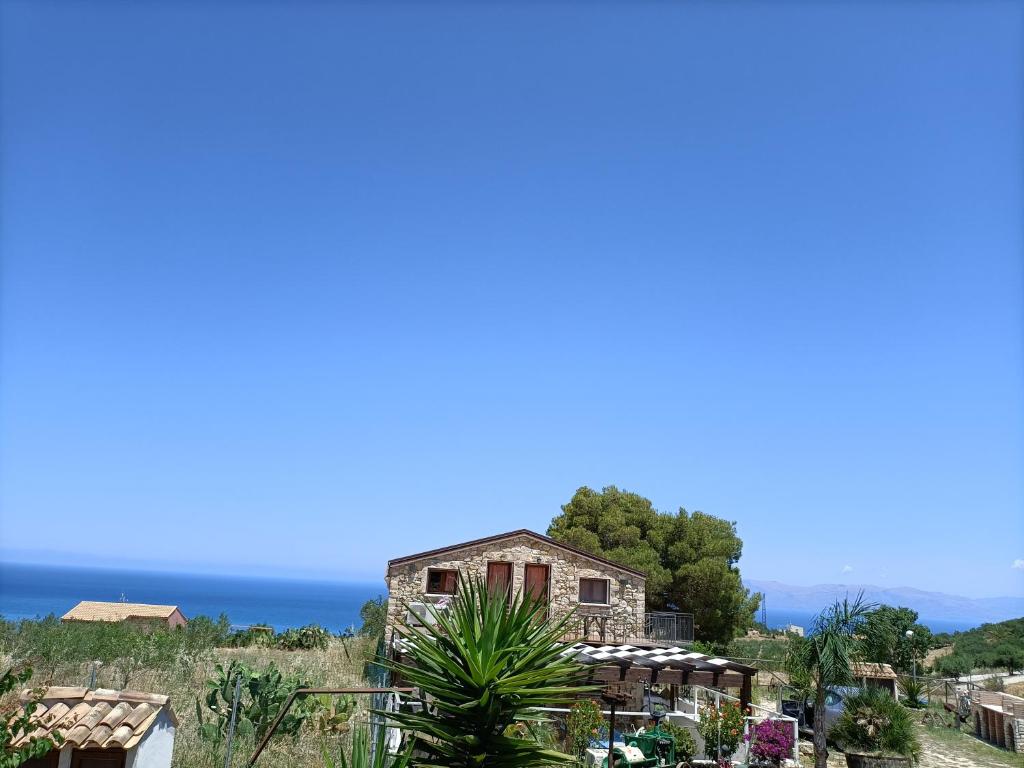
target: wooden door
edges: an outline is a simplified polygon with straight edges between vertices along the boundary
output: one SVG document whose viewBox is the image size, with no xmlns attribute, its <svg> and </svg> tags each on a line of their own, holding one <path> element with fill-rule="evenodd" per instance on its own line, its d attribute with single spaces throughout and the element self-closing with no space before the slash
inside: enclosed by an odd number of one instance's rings
<svg viewBox="0 0 1024 768">
<path fill-rule="evenodd" d="M 86 749 L 84 750 L 73 750 L 71 762 L 71 768 L 124 768 L 126 752 L 120 749 Z"/>
<path fill-rule="evenodd" d="M 512 592 L 512 563 L 508 562 L 489 562 L 487 566 L 487 588 L 493 594 L 500 595 L 504 595 L 507 600 L 510 600 Z"/>
<path fill-rule="evenodd" d="M 550 570 L 549 566 L 540 564 L 526 564 L 525 569 L 525 586 L 524 590 L 526 594 L 546 604 L 549 602 L 549 590 Z"/>
</svg>

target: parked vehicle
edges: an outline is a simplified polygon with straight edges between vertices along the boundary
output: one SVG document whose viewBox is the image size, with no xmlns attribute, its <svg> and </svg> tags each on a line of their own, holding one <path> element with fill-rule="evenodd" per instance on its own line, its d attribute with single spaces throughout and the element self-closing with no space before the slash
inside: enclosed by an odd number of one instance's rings
<svg viewBox="0 0 1024 768">
<path fill-rule="evenodd" d="M 783 699 L 782 704 L 782 713 L 798 720 L 800 732 L 809 732 L 813 730 L 817 717 L 815 710 L 815 703 L 813 693 L 802 699 Z M 860 687 L 833 687 L 826 691 L 824 715 L 825 729 L 826 735 L 845 709 L 845 697 L 860 692 Z"/>
</svg>

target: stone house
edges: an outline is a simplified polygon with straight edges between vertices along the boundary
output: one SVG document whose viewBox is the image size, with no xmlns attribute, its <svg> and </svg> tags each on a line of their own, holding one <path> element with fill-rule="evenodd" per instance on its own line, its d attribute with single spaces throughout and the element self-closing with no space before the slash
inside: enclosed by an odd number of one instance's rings
<svg viewBox="0 0 1024 768">
<path fill-rule="evenodd" d="M 578 639 L 621 640 L 645 637 L 645 573 L 525 529 L 510 532 L 392 559 L 388 564 L 386 581 L 389 592 L 387 620 L 389 643 L 396 625 L 403 622 L 415 624 L 431 620 L 425 604 L 441 605 L 456 592 L 460 573 L 466 577 L 478 576 L 492 589 L 499 589 L 509 594 L 530 593 L 547 602 L 551 619 L 556 620 L 575 610 L 567 635 Z"/>
</svg>

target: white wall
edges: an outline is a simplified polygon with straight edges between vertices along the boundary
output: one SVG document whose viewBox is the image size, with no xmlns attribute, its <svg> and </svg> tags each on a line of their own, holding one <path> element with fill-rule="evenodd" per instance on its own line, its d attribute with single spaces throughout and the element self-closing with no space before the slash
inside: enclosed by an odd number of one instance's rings
<svg viewBox="0 0 1024 768">
<path fill-rule="evenodd" d="M 172 758 L 175 727 L 168 714 L 166 709 L 163 709 L 142 740 L 135 747 L 128 751 L 126 758 L 126 768 L 170 768 Z"/>
</svg>

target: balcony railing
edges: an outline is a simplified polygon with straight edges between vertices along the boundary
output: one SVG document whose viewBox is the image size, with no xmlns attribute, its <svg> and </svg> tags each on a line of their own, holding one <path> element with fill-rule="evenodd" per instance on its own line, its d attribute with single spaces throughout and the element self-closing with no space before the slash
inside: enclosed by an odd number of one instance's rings
<svg viewBox="0 0 1024 768">
<path fill-rule="evenodd" d="M 599 642 L 611 644 L 642 643 L 673 645 L 692 642 L 694 638 L 693 614 L 669 612 L 649 612 L 644 614 L 642 622 L 637 618 L 624 618 L 613 615 L 609 609 L 586 607 L 578 610 L 567 628 L 565 635 L 566 640 Z"/>
</svg>

